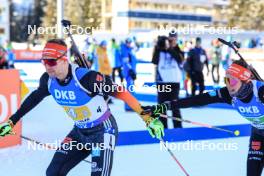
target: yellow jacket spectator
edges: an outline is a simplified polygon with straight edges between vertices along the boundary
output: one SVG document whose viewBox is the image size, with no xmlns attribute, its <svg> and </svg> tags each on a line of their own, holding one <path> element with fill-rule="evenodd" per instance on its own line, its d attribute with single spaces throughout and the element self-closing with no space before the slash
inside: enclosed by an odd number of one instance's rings
<svg viewBox="0 0 264 176">
<path fill-rule="evenodd" d="M 105 75 L 111 75 L 112 71 L 112 67 L 111 67 L 109 59 L 107 53 L 107 43 L 104 39 L 97 48 L 96 51 L 98 59 L 98 63 L 99 67 L 98 71 Z"/>
</svg>

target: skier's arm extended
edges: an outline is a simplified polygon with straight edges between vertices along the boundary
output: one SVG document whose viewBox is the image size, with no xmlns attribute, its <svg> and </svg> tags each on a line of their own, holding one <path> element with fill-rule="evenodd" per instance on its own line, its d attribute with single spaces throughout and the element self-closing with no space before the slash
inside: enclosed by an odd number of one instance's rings
<svg viewBox="0 0 264 176">
<path fill-rule="evenodd" d="M 40 83 L 38 89 L 37 89 L 30 94 L 23 102 L 20 108 L 10 117 L 8 121 L 0 124 L 0 137 L 3 137 L 12 133 L 12 129 L 17 122 L 27 113 L 31 110 L 39 103 L 43 100 L 42 99 L 49 95 L 50 95 L 48 89 L 47 83 L 49 78 L 47 73 L 45 73 L 41 76 L 40 81 Z"/>
<path fill-rule="evenodd" d="M 49 78 L 47 73 L 45 73 L 41 76 L 40 80 L 39 87 L 30 94 L 23 102 L 21 106 L 17 111 L 17 112 L 10 117 L 10 119 L 14 125 L 27 113 L 31 110 L 43 100 L 46 96 L 50 95 L 48 91 L 48 85 L 47 87 L 48 78 Z"/>
<path fill-rule="evenodd" d="M 211 91 L 203 94 L 192 97 L 185 98 L 168 102 L 166 102 L 162 104 L 151 106 L 142 107 L 144 108 L 144 114 L 152 114 L 153 117 L 157 116 L 162 113 L 164 113 L 169 109 L 174 109 L 195 107 L 202 106 L 215 103 L 224 103 L 231 104 L 232 100 L 232 97 L 230 96 L 226 87 L 223 87 L 223 88 L 216 90 Z"/>
<path fill-rule="evenodd" d="M 159 119 L 155 119 L 148 115 L 142 115 L 143 110 L 140 104 L 135 97 L 134 97 L 122 86 L 120 86 L 114 83 L 113 82 L 109 76 L 105 76 L 99 73 L 94 71 L 89 71 L 80 81 L 80 82 L 84 87 L 95 95 L 101 93 L 105 95 L 109 95 L 122 100 L 128 104 L 135 112 L 139 114 L 146 124 L 148 130 L 150 134 L 153 138 L 155 137 L 159 139 L 163 136 L 164 136 L 164 129 L 163 125 L 160 121 Z"/>
<path fill-rule="evenodd" d="M 215 90 L 195 96 L 181 99 L 173 101 L 171 101 L 171 107 L 180 108 L 186 108 L 193 107 L 202 106 L 215 103 L 224 103 L 231 104 L 232 97 L 230 96 L 226 87 L 223 87 L 223 88 L 216 90 Z"/>
<path fill-rule="evenodd" d="M 210 104 L 215 103 L 224 103 L 231 104 L 232 102 L 232 98 L 229 93 L 226 87 L 223 87 L 223 88 L 216 90 L 210 91 L 210 92 L 199 95 L 193 97 L 172 101 L 170 105 L 169 103 L 169 106 L 177 108 L 186 108 L 190 107 L 201 106 Z M 258 96 L 261 102 L 264 103 L 264 84 L 262 84 L 262 86 L 258 88 Z"/>
</svg>

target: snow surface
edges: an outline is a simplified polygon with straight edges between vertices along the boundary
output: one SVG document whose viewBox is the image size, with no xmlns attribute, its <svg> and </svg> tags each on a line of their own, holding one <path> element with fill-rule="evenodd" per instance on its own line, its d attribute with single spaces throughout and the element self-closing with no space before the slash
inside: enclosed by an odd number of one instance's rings
<svg viewBox="0 0 264 176">
<path fill-rule="evenodd" d="M 237 150 L 223 151 L 212 151 L 208 149 L 191 151 L 181 148 L 173 152 L 191 176 L 223 176 L 246 175 L 246 161 L 248 141 L 249 137 L 241 137 L 239 138 L 232 138 L 203 141 L 196 141 L 193 143 L 209 142 L 214 144 L 221 143 L 237 145 Z M 114 163 L 112 173 L 115 176 L 141 176 L 150 175 L 154 176 L 167 175 L 175 175 L 179 176 L 184 175 L 169 154 L 158 144 L 149 144 L 146 145 L 118 146 L 115 151 Z M 57 140 L 62 140 L 72 127 L 72 121 L 67 117 L 62 109 L 54 101 L 51 97 L 47 97 L 41 104 L 27 114 L 23 119 L 23 135 L 36 139 L 42 142 L 52 143 Z M 29 142 L 23 141 L 23 145 L 0 150 L 0 169 L 2 173 L 14 176 L 34 176 L 45 175 L 45 171 L 54 153 L 52 150 L 35 150 L 29 149 Z M 235 111 L 219 109 L 203 108 L 205 109 L 186 109 L 182 110 L 183 114 L 185 118 L 215 125 L 232 124 L 239 124 L 248 123 L 244 119 L 238 118 L 239 116 Z M 145 130 L 144 124 L 135 113 L 128 113 L 123 110 L 123 103 L 118 100 L 114 100 L 114 104 L 110 106 L 113 113 L 117 120 L 120 131 Z M 90 172 L 90 164 L 82 162 L 69 173 L 70 176 L 87 176 Z M 192 127 L 192 125 L 184 124 L 185 127 Z"/>
</svg>

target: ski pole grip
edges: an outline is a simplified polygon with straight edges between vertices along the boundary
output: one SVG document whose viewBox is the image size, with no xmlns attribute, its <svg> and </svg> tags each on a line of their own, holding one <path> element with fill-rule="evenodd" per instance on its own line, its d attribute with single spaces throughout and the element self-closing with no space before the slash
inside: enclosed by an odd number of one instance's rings
<svg viewBox="0 0 264 176">
<path fill-rule="evenodd" d="M 61 19 L 61 22 L 64 27 L 68 27 L 71 26 L 71 21 L 63 19 L 62 21 Z"/>
</svg>

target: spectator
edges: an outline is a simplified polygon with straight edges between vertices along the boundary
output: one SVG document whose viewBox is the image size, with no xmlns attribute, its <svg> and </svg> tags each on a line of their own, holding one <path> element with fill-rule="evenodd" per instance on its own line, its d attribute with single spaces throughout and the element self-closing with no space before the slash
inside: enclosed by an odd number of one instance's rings
<svg viewBox="0 0 264 176">
<path fill-rule="evenodd" d="M 177 45 L 176 40 L 177 35 L 171 35 L 171 33 L 169 38 L 165 36 L 159 36 L 158 39 L 157 44 L 155 47 L 153 56 L 152 61 L 153 64 L 157 65 L 156 70 L 156 79 L 158 91 L 158 103 L 163 103 L 167 101 L 172 101 L 173 99 L 177 99 L 179 95 L 180 83 L 182 79 L 182 73 L 180 69 L 180 65 L 182 64 L 183 58 L 183 53 L 182 53 Z M 180 111 L 176 109 L 172 111 L 173 115 L 173 116 L 181 118 Z M 165 119 L 161 119 L 162 122 L 165 128 L 168 128 L 167 119 L 163 118 Z M 178 127 L 182 127 L 181 123 L 179 122 L 174 121 L 173 124 L 175 128 Z"/>
<path fill-rule="evenodd" d="M 107 43 L 104 39 L 103 41 L 101 41 L 100 45 L 97 47 L 96 52 L 98 59 L 98 71 L 103 74 L 109 76 L 111 75 L 112 71 L 112 67 L 111 67 L 109 59 L 107 53 Z"/>
<path fill-rule="evenodd" d="M 188 91 L 190 88 L 191 87 L 190 82 L 190 78 L 189 71 L 184 67 L 187 59 L 188 58 L 188 54 L 192 47 L 192 41 L 185 41 L 184 50 L 183 48 L 184 54 L 184 59 L 185 59 L 183 64 L 184 74 L 184 89 L 186 93 L 186 97 L 189 97 L 190 96 Z"/>
<path fill-rule="evenodd" d="M 217 84 L 217 85 L 219 84 L 220 76 L 219 69 L 221 61 L 222 55 L 222 49 L 220 44 L 218 40 L 213 40 L 212 43 L 211 59 L 212 69 L 212 78 L 215 85 Z M 216 70 L 216 75 L 217 75 L 215 79 L 215 72 Z"/>
<path fill-rule="evenodd" d="M 182 63 L 184 60 L 184 52 L 182 51 L 177 43 L 177 33 L 174 31 L 173 31 L 169 33 L 169 36 L 168 41 L 169 39 L 170 52 L 173 56 L 174 58 L 178 58 L 177 60 L 179 65 L 182 65 Z"/>
<path fill-rule="evenodd" d="M 209 74 L 208 59 L 205 51 L 201 46 L 201 38 L 199 37 L 197 37 L 195 43 L 195 47 L 192 49 L 190 51 L 188 55 L 187 64 L 189 65 L 189 69 L 188 71 L 191 79 L 192 85 L 192 96 L 194 96 L 197 88 L 196 84 L 200 85 L 199 86 L 199 94 L 202 94 L 205 89 L 204 82 L 204 77 L 203 72 L 204 64 L 206 64 L 207 70 L 208 71 L 207 74 Z"/>
<path fill-rule="evenodd" d="M 90 37 L 86 39 L 84 45 L 81 50 L 81 52 L 83 55 L 83 56 L 88 62 L 91 67 L 96 64 L 94 63 L 97 62 L 97 58 L 95 46 L 93 42 L 93 39 Z M 95 69 L 98 70 L 98 69 L 99 68 Z"/>
<path fill-rule="evenodd" d="M 8 69 L 8 62 L 6 58 L 7 52 L 5 48 L 1 45 L 0 46 L 0 69 Z"/>
<path fill-rule="evenodd" d="M 112 78 L 115 83 L 115 72 L 118 71 L 118 74 L 120 78 L 122 84 L 123 82 L 124 77 L 123 79 L 122 68 L 122 63 L 120 53 L 121 55 L 120 50 L 120 48 L 116 42 L 114 38 L 113 37 L 111 46 L 112 60 L 112 65 L 113 67 Z"/>
<path fill-rule="evenodd" d="M 178 37 L 176 31 L 171 31 L 169 34 L 169 40 L 170 48 L 169 50 L 172 56 L 172 58 L 175 58 L 178 65 L 179 66 L 175 68 L 181 68 L 179 73 L 179 70 L 178 69 L 176 74 L 180 74 L 182 76 L 180 76 L 183 80 L 183 73 L 182 64 L 184 60 L 184 53 L 181 49 L 179 45 L 180 44 L 177 44 Z M 171 95 L 169 95 L 169 98 L 171 98 L 171 100 L 180 98 L 179 97 L 180 89 L 180 81 L 178 80 L 174 80 L 177 82 L 171 84 L 172 91 L 171 89 Z M 181 114 L 179 109 L 175 108 L 174 110 L 173 108 L 173 113 L 172 113 L 174 117 L 178 117 L 181 118 Z M 177 121 L 173 121 L 174 125 L 174 127 L 182 127 L 181 122 Z"/>
<path fill-rule="evenodd" d="M 128 90 L 131 90 L 134 85 L 134 81 L 136 80 L 136 68 L 137 60 L 135 55 L 133 51 L 133 48 L 131 44 L 132 44 L 132 40 L 129 38 L 127 38 L 124 43 L 121 44 L 121 56 L 123 71 L 123 75 L 126 81 L 127 86 Z M 126 111 L 131 111 L 131 109 L 126 103 L 125 108 Z M 132 94 L 134 93 L 132 92 L 131 92 Z"/>
<path fill-rule="evenodd" d="M 7 63 L 8 61 L 8 68 L 11 69 L 15 68 L 14 65 L 15 58 L 15 54 L 14 54 L 13 50 L 9 49 L 7 49 L 7 54 L 8 58 L 7 56 L 8 59 Z"/>
</svg>

